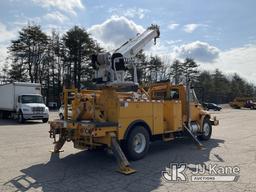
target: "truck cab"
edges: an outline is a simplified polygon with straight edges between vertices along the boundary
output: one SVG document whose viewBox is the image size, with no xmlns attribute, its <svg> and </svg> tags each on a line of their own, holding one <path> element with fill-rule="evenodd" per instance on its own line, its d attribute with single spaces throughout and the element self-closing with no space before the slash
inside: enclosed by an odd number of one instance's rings
<svg viewBox="0 0 256 192">
<path fill-rule="evenodd" d="M 38 94 L 25 94 L 23 95 L 19 95 L 17 98 L 16 113 L 17 111 L 18 117 L 18 121 L 20 122 L 24 122 L 25 120 L 29 120 L 42 119 L 42 120 L 44 123 L 48 121 L 49 115 L 49 110 L 44 103 L 44 100 L 42 96 Z"/>
<path fill-rule="evenodd" d="M 164 100 L 166 104 L 167 102 L 171 103 L 175 106 L 175 103 L 181 103 L 182 119 L 183 122 L 186 122 L 188 117 L 187 116 L 187 93 L 186 88 L 187 87 L 182 84 L 176 85 L 174 85 L 170 83 L 157 83 L 152 85 L 151 85 L 148 91 L 149 95 L 151 99 L 157 99 Z M 209 115 L 209 113 L 203 109 L 202 105 L 199 102 L 195 93 L 193 89 L 190 89 L 189 91 L 190 97 L 189 95 L 189 100 L 190 116 L 191 114 L 190 120 L 200 122 L 202 114 L 207 115 Z"/>
</svg>

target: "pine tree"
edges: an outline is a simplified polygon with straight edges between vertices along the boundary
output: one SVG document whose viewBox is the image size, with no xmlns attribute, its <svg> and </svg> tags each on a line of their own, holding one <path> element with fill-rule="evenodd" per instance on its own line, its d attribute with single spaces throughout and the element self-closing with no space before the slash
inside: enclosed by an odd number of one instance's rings
<svg viewBox="0 0 256 192">
<path fill-rule="evenodd" d="M 93 72 L 92 69 L 90 59 L 90 55 L 96 52 L 100 52 L 102 50 L 101 49 L 98 45 L 89 35 L 86 31 L 86 30 L 77 26 L 75 26 L 64 34 L 63 38 L 64 50 L 64 54 L 65 64 L 66 62 L 65 70 L 67 73 L 72 79 L 74 86 L 80 89 L 81 85 L 81 81 L 86 81 L 91 80 Z"/>
<path fill-rule="evenodd" d="M 148 64 L 148 72 L 149 74 L 147 78 L 149 82 L 154 82 L 160 80 L 160 73 L 162 66 L 163 68 L 163 63 L 160 58 L 161 57 L 155 56 L 151 56 Z"/>
<path fill-rule="evenodd" d="M 142 49 L 136 56 L 135 60 L 136 64 L 137 72 L 138 83 L 140 84 L 144 84 L 146 82 L 146 78 L 147 72 L 148 63 L 146 59 L 146 55 L 144 53 Z M 133 76 L 133 69 L 130 69 L 129 72 L 131 74 L 131 78 L 135 78 Z"/>
<path fill-rule="evenodd" d="M 47 38 L 46 34 L 42 32 L 40 26 L 36 25 L 27 25 L 19 31 L 19 36 L 17 40 L 13 40 L 10 47 L 9 48 L 10 53 L 13 59 L 11 74 L 12 78 L 17 80 L 21 79 L 25 79 L 25 75 L 24 77 L 20 77 L 22 74 L 22 72 L 27 71 L 30 82 L 39 82 L 41 83 L 39 79 L 42 73 L 42 61 L 44 57 L 45 49 L 47 45 Z"/>
<path fill-rule="evenodd" d="M 199 73 L 198 68 L 199 65 L 192 59 L 190 58 L 186 58 L 183 64 L 183 75 L 187 78 L 193 81 L 194 79 L 195 81 Z"/>
<path fill-rule="evenodd" d="M 182 73 L 183 75 L 184 67 L 183 69 L 183 65 L 177 58 L 170 67 L 170 71 L 169 75 L 171 78 L 171 75 L 174 79 L 176 86 L 179 82 L 180 84 Z"/>
<path fill-rule="evenodd" d="M 8 72 L 8 75 L 10 79 L 10 81 L 13 81 L 26 82 L 28 79 L 26 72 L 26 70 L 22 62 L 20 63 L 13 63 L 11 64 L 11 68 Z"/>
</svg>

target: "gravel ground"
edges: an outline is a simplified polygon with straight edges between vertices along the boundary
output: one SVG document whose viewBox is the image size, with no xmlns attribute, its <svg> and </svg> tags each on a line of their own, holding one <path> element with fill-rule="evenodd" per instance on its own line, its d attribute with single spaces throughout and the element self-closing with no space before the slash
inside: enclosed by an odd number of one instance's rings
<svg viewBox="0 0 256 192">
<path fill-rule="evenodd" d="M 131 162 L 133 168 L 137 169 L 137 173 L 127 176 L 121 174 L 115 171 L 117 167 L 114 157 L 110 154 L 103 151 L 90 152 L 77 150 L 72 147 L 72 143 L 65 144 L 63 153 L 52 155 L 49 151 L 53 146 L 48 134 L 49 126 L 38 121 L 33 121 L 20 125 L 10 120 L 0 120 L 0 192 L 19 191 L 48 191 L 46 192 L 57 191 L 65 192 L 72 191 L 106 191 L 119 192 L 126 191 L 131 192 L 136 191 L 140 192 L 145 191 L 171 191 L 180 192 L 195 191 L 199 192 L 228 191 L 256 191 L 256 110 L 236 110 L 225 108 L 220 112 L 214 112 L 220 121 L 220 125 L 213 129 L 212 139 L 203 143 L 205 147 L 204 150 L 198 150 L 192 142 L 188 139 L 180 139 L 167 143 L 158 142 L 152 144 L 148 155 L 143 159 L 135 162 Z M 166 169 L 170 163 L 182 163 L 188 163 L 190 168 L 186 171 L 188 178 L 191 176 L 193 169 L 192 167 L 197 164 L 205 165 L 214 164 L 218 166 L 239 166 L 240 170 L 238 182 L 194 182 L 190 181 L 184 182 L 168 182 L 162 179 L 162 171 Z M 55 118 L 57 113 L 51 112 L 51 119 Z"/>
</svg>

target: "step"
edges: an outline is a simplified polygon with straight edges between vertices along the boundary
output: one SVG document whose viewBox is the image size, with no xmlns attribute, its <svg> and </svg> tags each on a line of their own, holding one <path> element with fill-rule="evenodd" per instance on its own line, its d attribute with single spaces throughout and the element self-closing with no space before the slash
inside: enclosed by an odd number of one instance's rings
<svg viewBox="0 0 256 192">
<path fill-rule="evenodd" d="M 172 132 L 164 132 L 162 136 L 162 140 L 166 142 L 173 140 L 174 140 L 174 137 Z"/>
</svg>

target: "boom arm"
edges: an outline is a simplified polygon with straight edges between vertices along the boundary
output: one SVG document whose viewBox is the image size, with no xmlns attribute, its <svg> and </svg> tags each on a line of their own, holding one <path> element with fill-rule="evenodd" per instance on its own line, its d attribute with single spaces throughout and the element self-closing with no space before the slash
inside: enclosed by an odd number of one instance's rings
<svg viewBox="0 0 256 192">
<path fill-rule="evenodd" d="M 131 58 L 135 56 L 141 50 L 142 50 L 153 38 L 156 43 L 156 38 L 159 38 L 160 34 L 159 28 L 157 25 L 153 25 L 150 27 L 145 31 L 141 34 L 136 37 L 135 38 L 128 41 L 115 51 L 114 53 L 118 53 L 122 54 L 123 57 L 127 58 Z"/>
<path fill-rule="evenodd" d="M 111 83 L 111 84 L 115 83 L 119 84 L 128 83 L 124 81 L 125 71 L 129 68 L 133 67 L 134 71 L 134 82 L 132 83 L 137 83 L 137 74 L 136 67 L 133 60 L 137 53 L 143 49 L 153 38 L 155 43 L 157 38 L 159 38 L 160 34 L 159 27 L 156 25 L 151 25 L 146 31 L 141 34 L 137 35 L 135 38 L 130 40 L 125 43 L 119 48 L 115 50 L 113 54 L 111 54 L 108 52 L 104 53 L 100 53 L 92 56 L 92 60 L 93 66 L 95 70 L 95 81 L 98 83 Z"/>
</svg>

